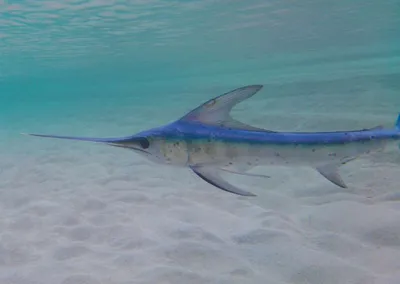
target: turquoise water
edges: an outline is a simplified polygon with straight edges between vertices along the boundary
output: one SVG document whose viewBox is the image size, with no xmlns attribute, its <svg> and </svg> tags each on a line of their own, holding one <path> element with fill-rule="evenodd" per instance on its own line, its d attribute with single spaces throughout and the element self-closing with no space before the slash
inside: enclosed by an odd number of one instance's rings
<svg viewBox="0 0 400 284">
<path fill-rule="evenodd" d="M 57 4 L 52 1 L 10 1 L 2 4 L 0 39 L 1 46 L 0 71 L 2 107 L 1 122 L 7 130 L 11 122 L 19 125 L 17 130 L 28 130 L 31 120 L 55 121 L 68 114 L 97 116 L 96 120 L 105 119 L 100 110 L 122 114 L 129 102 L 132 111 L 138 105 L 147 105 L 160 114 L 174 108 L 181 113 L 210 97 L 240 85 L 258 83 L 272 86 L 272 92 L 268 88 L 262 96 L 271 97 L 311 95 L 302 85 L 296 85 L 291 89 L 286 86 L 293 84 L 305 84 L 314 91 L 313 98 L 331 91 L 333 87 L 364 106 L 356 107 L 373 107 L 374 98 L 382 102 L 383 91 L 397 89 L 400 57 L 398 1 L 375 2 L 371 1 L 322 1 L 316 2 L 270 1 L 157 1 L 67 1 Z M 285 91 L 276 90 L 276 85 L 282 85 Z M 376 95 L 366 94 L 375 87 Z M 177 97 L 184 107 L 177 107 Z M 350 82 L 353 77 L 358 87 Z"/>
<path fill-rule="evenodd" d="M 236 117 L 257 126 L 277 130 L 305 130 L 312 131 L 371 127 L 381 124 L 392 126 L 400 109 L 400 4 L 398 0 L 378 1 L 327 1 L 257 0 L 235 1 L 162 1 L 158 0 L 112 1 L 97 0 L 27 1 L 0 1 L 0 174 L 1 210 L 8 219 L 0 224 L 4 230 L 2 241 L 13 240 L 12 233 L 7 236 L 8 223 L 27 218 L 30 241 L 21 240 L 22 246 L 34 246 L 48 238 L 54 249 L 59 238 L 49 226 L 62 226 L 56 221 L 35 221 L 20 215 L 19 208 L 7 205 L 29 193 L 34 200 L 48 200 L 63 212 L 74 212 L 76 203 L 111 195 L 114 185 L 108 186 L 110 179 L 124 177 L 127 184 L 141 184 L 151 192 L 159 192 L 156 181 L 173 187 L 162 192 L 195 198 L 184 193 L 185 189 L 175 171 L 158 172 L 134 156 L 112 149 L 100 149 L 91 145 L 43 140 L 19 135 L 20 132 L 28 132 L 88 136 L 124 136 L 172 121 L 211 98 L 243 85 L 263 83 L 264 89 L 252 99 L 239 105 L 233 112 Z M 19 279 L 35 279 L 33 283 L 77 283 L 81 274 L 97 270 L 96 263 L 86 268 L 64 268 L 74 262 L 59 266 L 43 265 L 47 247 L 43 244 L 42 253 L 25 262 L 41 267 L 35 273 L 25 266 L 24 252 L 9 257 L 16 261 L 0 260 L 0 279 L 11 281 L 15 271 L 23 271 Z M 293 283 L 294 279 L 276 270 L 266 262 L 251 262 L 257 250 L 243 252 L 256 273 L 241 279 L 255 284 L 264 267 L 269 267 L 278 283 Z M 107 270 L 101 279 L 120 279 L 111 283 L 129 283 L 130 276 L 123 276 L 127 268 L 118 267 L 116 275 Z M 54 268 L 63 276 L 70 272 L 78 278 L 41 276 L 41 272 L 51 274 Z M 93 208 L 113 208 L 112 200 L 106 198 Z M 191 176 L 186 184 L 200 188 L 205 185 Z M 92 248 L 96 258 L 106 257 L 106 252 Z M 143 165 L 145 170 L 140 177 L 132 166 Z M 118 220 L 121 208 L 107 212 Z M 148 200 L 158 200 L 160 207 L 167 206 L 155 195 Z M 215 280 L 221 271 L 216 270 L 208 276 Z M 41 228 L 50 234 L 38 234 Z M 59 228 L 57 234 L 62 234 L 64 229 Z M 194 213 L 193 220 L 201 218 Z M 165 213 L 151 211 L 156 215 Z M 95 242 L 89 238 L 86 243 Z"/>
</svg>

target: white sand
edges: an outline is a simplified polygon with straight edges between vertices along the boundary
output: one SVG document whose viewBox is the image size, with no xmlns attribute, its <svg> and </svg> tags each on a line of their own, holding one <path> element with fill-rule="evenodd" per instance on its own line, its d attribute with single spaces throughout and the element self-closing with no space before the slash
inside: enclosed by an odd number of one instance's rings
<svg viewBox="0 0 400 284">
<path fill-rule="evenodd" d="M 341 189 L 331 184 L 310 169 L 286 168 L 260 169 L 254 172 L 267 173 L 273 178 L 267 179 L 227 175 L 230 180 L 259 195 L 255 198 L 241 198 L 216 189 L 208 185 L 187 170 L 156 166 L 127 151 L 82 143 L 35 140 L 30 147 L 45 148 L 40 155 L 22 155 L 17 161 L 15 155 L 4 155 L 1 160 L 0 199 L 0 277 L 0 283 L 81 284 L 103 283 L 112 284 L 143 283 L 358 283 L 400 283 L 400 194 L 397 182 L 400 168 L 393 165 L 361 160 L 343 168 L 343 177 L 352 187 L 348 189 Z"/>
</svg>

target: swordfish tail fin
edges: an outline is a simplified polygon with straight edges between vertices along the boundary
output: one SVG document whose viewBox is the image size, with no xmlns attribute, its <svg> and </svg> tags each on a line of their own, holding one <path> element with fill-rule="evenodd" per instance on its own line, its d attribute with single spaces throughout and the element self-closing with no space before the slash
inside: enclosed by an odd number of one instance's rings
<svg viewBox="0 0 400 284">
<path fill-rule="evenodd" d="M 395 125 L 396 129 L 400 131 L 400 112 L 399 114 L 396 121 Z"/>
<path fill-rule="evenodd" d="M 398 132 L 399 137 L 400 135 L 400 114 L 399 112 L 397 119 L 395 123 L 395 128 Z M 398 148 L 400 151 L 400 144 L 398 144 Z"/>
</svg>

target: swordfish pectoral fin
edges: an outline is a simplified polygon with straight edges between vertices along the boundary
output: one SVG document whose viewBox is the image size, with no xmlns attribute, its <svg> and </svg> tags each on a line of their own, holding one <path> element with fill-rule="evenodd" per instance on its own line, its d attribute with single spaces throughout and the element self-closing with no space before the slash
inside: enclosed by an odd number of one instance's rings
<svg viewBox="0 0 400 284">
<path fill-rule="evenodd" d="M 217 169 L 213 167 L 197 166 L 193 166 L 189 168 L 191 168 L 193 172 L 205 181 L 214 186 L 222 190 L 242 196 L 256 196 L 256 195 L 250 192 L 242 190 L 222 179 L 218 174 L 218 169 Z"/>
<path fill-rule="evenodd" d="M 338 166 L 335 164 L 328 164 L 326 165 L 320 166 L 316 168 L 317 171 L 328 180 L 334 184 L 342 188 L 347 188 L 347 186 L 342 179 L 338 172 Z"/>
<path fill-rule="evenodd" d="M 230 115 L 232 108 L 239 103 L 251 97 L 259 91 L 264 86 L 260 85 L 251 85 L 238 88 L 214 98 L 204 103 L 188 113 L 179 120 L 184 121 L 196 121 L 204 124 L 220 126 L 229 128 L 258 131 L 273 132 L 273 131 L 251 126 L 233 119 Z"/>
</svg>

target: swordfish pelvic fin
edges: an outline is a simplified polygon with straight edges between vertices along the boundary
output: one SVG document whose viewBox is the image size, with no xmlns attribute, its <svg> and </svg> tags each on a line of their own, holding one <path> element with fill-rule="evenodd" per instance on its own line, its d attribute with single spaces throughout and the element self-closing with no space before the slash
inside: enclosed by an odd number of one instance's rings
<svg viewBox="0 0 400 284">
<path fill-rule="evenodd" d="M 316 170 L 323 176 L 328 180 L 334 184 L 338 186 L 343 188 L 347 188 L 347 186 L 342 179 L 338 172 L 338 166 L 335 164 L 328 164 L 326 165 L 317 167 Z"/>
<path fill-rule="evenodd" d="M 238 88 L 214 98 L 204 103 L 181 118 L 180 121 L 195 121 L 210 125 L 220 126 L 228 128 L 269 132 L 274 132 L 272 131 L 251 126 L 233 119 L 230 115 L 232 108 L 239 103 L 251 97 L 259 91 L 264 86 L 260 85 L 251 85 Z"/>
<path fill-rule="evenodd" d="M 256 196 L 256 195 L 250 192 L 242 190 L 222 179 L 219 175 L 217 169 L 213 167 L 197 166 L 193 166 L 189 168 L 191 168 L 193 172 L 205 181 L 214 186 L 225 191 L 236 194 L 242 196 Z"/>
<path fill-rule="evenodd" d="M 342 188 L 347 188 L 347 186 L 344 182 L 339 173 L 339 167 L 346 164 L 351 161 L 355 160 L 358 157 L 353 157 L 349 156 L 344 158 L 338 163 L 330 163 L 316 167 L 316 169 L 321 175 L 334 184 Z M 381 127 L 382 126 L 378 126 L 373 128 L 371 129 L 380 129 Z"/>
<path fill-rule="evenodd" d="M 219 170 L 234 174 L 246 176 L 260 177 L 265 178 L 271 178 L 271 177 L 267 175 L 259 174 L 248 173 L 248 171 L 254 168 L 254 166 L 252 166 L 241 164 L 237 164 L 239 165 L 231 165 L 227 167 L 220 167 L 218 168 Z"/>
<path fill-rule="evenodd" d="M 232 170 L 224 169 L 223 168 L 221 169 L 220 170 L 231 173 L 239 175 L 247 176 L 258 177 L 266 178 L 270 178 L 270 176 L 266 175 L 259 174 L 245 173 Z"/>
</svg>

